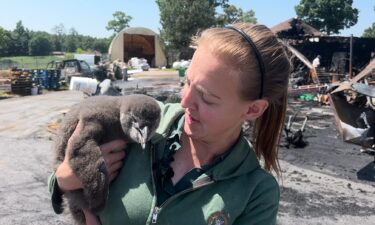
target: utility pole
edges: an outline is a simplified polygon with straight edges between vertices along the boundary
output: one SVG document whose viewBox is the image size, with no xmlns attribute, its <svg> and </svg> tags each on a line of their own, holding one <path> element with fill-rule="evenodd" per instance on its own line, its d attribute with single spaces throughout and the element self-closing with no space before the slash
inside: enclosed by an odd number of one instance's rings
<svg viewBox="0 0 375 225">
<path fill-rule="evenodd" d="M 350 46 L 349 61 L 349 79 L 352 79 L 352 62 L 353 46 L 353 34 L 351 34 L 350 39 Z"/>
</svg>

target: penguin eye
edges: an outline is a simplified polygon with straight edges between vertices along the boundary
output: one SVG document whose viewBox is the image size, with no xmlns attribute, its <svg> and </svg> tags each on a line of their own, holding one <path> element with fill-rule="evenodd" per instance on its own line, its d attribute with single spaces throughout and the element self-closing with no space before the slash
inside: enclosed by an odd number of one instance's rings
<svg viewBox="0 0 375 225">
<path fill-rule="evenodd" d="M 132 123 L 132 126 L 138 130 L 140 129 L 139 123 L 135 121 L 137 120 L 134 119 Z"/>
</svg>

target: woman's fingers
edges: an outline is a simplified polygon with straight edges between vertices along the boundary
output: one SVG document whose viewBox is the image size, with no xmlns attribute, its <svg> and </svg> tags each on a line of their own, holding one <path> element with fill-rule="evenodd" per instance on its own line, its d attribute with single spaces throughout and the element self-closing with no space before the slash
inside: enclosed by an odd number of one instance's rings
<svg viewBox="0 0 375 225">
<path fill-rule="evenodd" d="M 83 122 L 82 124 L 81 120 L 79 120 L 73 133 L 68 140 L 67 146 L 68 148 L 69 149 L 71 145 L 71 143 L 73 139 L 74 138 L 79 135 L 79 134 L 83 128 Z"/>
<path fill-rule="evenodd" d="M 111 183 L 115 178 L 116 178 L 119 172 L 115 171 L 117 172 L 115 172 L 111 174 L 110 174 L 109 178 Z"/>
<path fill-rule="evenodd" d="M 111 152 L 107 154 L 103 154 L 103 157 L 106 164 L 109 169 L 112 165 L 113 164 L 123 160 L 125 156 L 125 151 L 121 150 L 122 151 L 115 152 Z"/>
<path fill-rule="evenodd" d="M 89 209 L 83 209 L 83 212 L 85 217 L 86 225 L 101 225 L 100 221 L 96 215 L 92 213 Z"/>
<path fill-rule="evenodd" d="M 126 146 L 126 142 L 124 140 L 120 139 L 116 139 L 116 140 L 111 141 L 107 143 L 101 145 L 100 148 L 102 152 L 103 155 L 107 154 L 111 152 L 116 152 L 121 150 L 125 148 Z"/>
<path fill-rule="evenodd" d="M 109 173 L 109 177 L 110 181 L 114 180 L 117 176 L 123 164 L 122 160 L 124 159 L 125 155 L 125 151 L 123 150 L 126 146 L 126 142 L 120 139 L 118 139 L 104 144 L 100 146 L 101 152 L 102 150 L 102 155 Z"/>
<path fill-rule="evenodd" d="M 64 160 L 58 167 L 55 173 L 58 185 L 63 192 L 69 191 L 81 188 L 83 187 L 82 183 L 78 177 L 75 174 L 69 164 L 68 161 Z"/>
<path fill-rule="evenodd" d="M 108 170 L 110 174 L 117 171 L 122 168 L 123 163 L 122 161 L 118 161 L 110 165 L 110 168 L 109 166 Z"/>
<path fill-rule="evenodd" d="M 81 180 L 78 178 L 72 169 L 69 163 L 69 158 L 70 154 L 66 153 L 63 161 L 57 168 L 55 174 L 58 186 L 64 192 L 79 189 L 83 187 Z M 82 129 L 83 125 L 81 121 L 79 121 L 72 135 L 71 136 L 68 140 L 66 152 L 69 152 L 71 148 L 71 143 L 74 137 L 78 136 Z"/>
</svg>

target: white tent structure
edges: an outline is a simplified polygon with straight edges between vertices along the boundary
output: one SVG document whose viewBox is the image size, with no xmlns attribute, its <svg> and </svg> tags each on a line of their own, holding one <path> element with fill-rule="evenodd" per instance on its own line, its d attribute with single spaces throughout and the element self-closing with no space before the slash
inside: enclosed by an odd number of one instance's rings
<svg viewBox="0 0 375 225">
<path fill-rule="evenodd" d="M 160 41 L 158 34 L 147 28 L 139 27 L 131 27 L 129 28 L 125 28 L 118 33 L 113 39 L 109 47 L 108 53 L 111 60 L 115 60 L 118 59 L 124 62 L 128 62 L 132 57 L 145 58 L 151 67 L 161 67 L 167 65 L 167 60 Z"/>
</svg>

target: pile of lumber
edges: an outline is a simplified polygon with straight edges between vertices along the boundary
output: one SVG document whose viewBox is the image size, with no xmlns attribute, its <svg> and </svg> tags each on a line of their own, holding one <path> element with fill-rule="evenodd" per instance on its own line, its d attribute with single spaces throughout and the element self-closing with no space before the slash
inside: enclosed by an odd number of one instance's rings
<svg viewBox="0 0 375 225">
<path fill-rule="evenodd" d="M 31 93 L 32 83 L 32 79 L 30 74 L 29 71 L 25 70 L 16 69 L 12 69 L 11 72 L 11 91 L 13 94 L 24 95 L 30 95 Z"/>
</svg>

